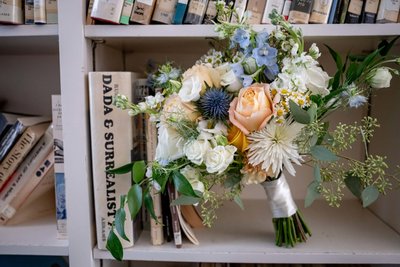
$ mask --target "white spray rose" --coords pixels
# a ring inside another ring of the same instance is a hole
[[[373,74],[368,80],[368,82],[372,88],[377,88],[375,89],[384,88],[390,87],[390,82],[392,78],[392,76],[388,68],[382,67],[381,68],[377,68]]]
[[[227,136],[227,126],[223,123],[218,121],[214,127],[215,128],[208,128],[209,126],[209,121],[207,120],[201,120],[198,124],[197,129],[200,133],[198,139],[210,140],[213,139],[214,135],[222,135]]]
[[[183,148],[182,150],[184,140],[179,134],[176,130],[164,123],[160,123],[158,130],[158,142],[156,150],[155,160],[161,163],[167,163],[182,157],[184,155]]]
[[[202,193],[203,193],[205,188],[203,182],[202,182],[198,179],[200,178],[200,174],[199,170],[188,165],[181,169],[180,172],[188,181],[191,185],[193,189],[194,190],[199,191]]]
[[[241,82],[236,76],[233,70],[231,70],[225,73],[226,74],[221,75],[221,85],[223,86],[227,86],[226,89],[228,91],[234,93],[234,92],[238,92],[243,86]]]
[[[207,152],[205,159],[205,163],[207,171],[207,172],[212,173],[216,173],[220,174],[232,163],[234,156],[235,151],[236,152],[237,148],[231,145],[227,145],[229,146],[217,146]]]
[[[195,141],[190,141],[188,142],[184,145],[183,150],[187,158],[192,162],[197,165],[201,165],[203,163],[204,157],[206,153],[211,147],[210,143],[206,140],[193,140]]]
[[[307,80],[306,85],[308,89],[313,93],[311,94],[318,94],[322,96],[324,96],[328,95],[330,91],[328,89],[329,82],[330,78],[327,73],[320,68],[321,67],[314,66],[310,68],[309,68],[304,72],[307,76]]]
[[[200,99],[200,94],[202,90],[203,86],[202,82],[204,82],[197,76],[190,76],[182,82],[182,86],[179,92],[179,95],[183,102],[185,102],[196,101]]]

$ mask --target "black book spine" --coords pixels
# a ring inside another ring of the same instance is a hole
[[[363,11],[364,1],[362,0],[351,0],[349,3],[349,5],[346,16],[345,21],[345,23],[356,24],[356,23],[360,23],[361,19],[362,9]]]
[[[162,212],[164,226],[163,224],[163,231],[164,237],[167,242],[171,242],[173,240],[173,236],[172,221],[170,207],[170,202],[168,192],[168,188],[165,188],[165,192],[161,194]]]
[[[343,0],[338,0],[337,6],[335,12],[333,23],[335,24],[339,24],[340,22],[340,15],[342,11],[343,7]]]

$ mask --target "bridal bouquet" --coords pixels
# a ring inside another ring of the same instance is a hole
[[[364,117],[360,123],[330,125],[326,115],[339,108],[357,108],[368,103],[371,90],[388,87],[393,74],[398,75],[399,71],[387,65],[399,64],[400,59],[390,57],[388,53],[394,42],[383,42],[377,50],[365,57],[349,55],[344,59],[328,46],[338,69],[332,76],[327,74],[319,63],[320,52],[315,43],[306,49],[301,31],[293,27],[275,12],[270,16],[276,27],[272,32],[255,32],[243,17],[235,24],[224,21],[224,15],[236,14],[234,10],[224,6],[219,6],[220,21],[216,25],[216,30],[224,41],[219,49],[212,49],[191,67],[183,72],[169,63],[160,66],[150,77],[153,87],[157,89],[155,95],[147,96],[143,102],[133,103],[123,95],[116,96],[115,104],[133,115],[146,113],[157,126],[158,140],[154,162],[134,162],[112,171],[118,173],[131,171],[134,183],[128,195],[121,198],[122,202],[108,240],[108,247],[115,257],[120,258],[122,249],[116,234],[125,236],[122,225],[125,219],[124,204],[128,205],[131,215],[135,217],[143,203],[155,220],[150,188],[156,186],[161,193],[165,190],[167,183],[173,183],[180,195],[172,205],[199,204],[205,225],[210,226],[216,218],[215,210],[221,206],[224,200],[232,200],[243,207],[240,196],[243,187],[248,184],[261,184],[266,191],[272,211],[277,246],[293,247],[296,243],[305,241],[311,232],[292,198],[284,173],[296,176],[295,165],[307,165],[314,168],[314,179],[308,188],[305,205],[309,206],[319,195],[332,206],[339,206],[345,185],[360,199],[365,208],[391,187],[391,181],[398,181],[397,174],[388,174],[385,157],[369,154],[367,147],[379,122],[374,118]],[[366,145],[365,160],[359,160],[340,155],[359,138]],[[217,184],[224,190],[212,191]]]

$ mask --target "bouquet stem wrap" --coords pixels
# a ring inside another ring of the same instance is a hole
[[[299,211],[292,197],[290,189],[285,177],[282,173],[279,178],[275,180],[262,182],[261,184],[266,192],[273,217],[273,221],[275,232],[275,242],[277,246],[294,247],[296,243],[305,242],[307,239],[307,235],[311,236],[311,232],[305,222],[302,215]]]

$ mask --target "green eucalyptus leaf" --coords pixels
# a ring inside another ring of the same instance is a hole
[[[311,147],[310,151],[312,156],[316,159],[322,161],[334,161],[338,160],[338,158],[335,154],[325,147],[321,145],[318,145]]]
[[[114,169],[110,169],[106,170],[107,173],[118,174],[122,174],[129,173],[132,169],[133,163],[129,163],[129,164],[124,165],[120,167]]]
[[[304,124],[309,124],[311,121],[310,115],[303,109],[293,101],[291,100],[289,100],[290,111],[295,121]]]
[[[379,196],[379,191],[377,187],[372,185],[370,185],[363,190],[361,194],[361,197],[364,209],[366,207],[367,207],[377,200]]]
[[[319,182],[321,182],[322,181],[320,168],[319,164],[316,164],[314,167],[314,181]]]
[[[310,206],[314,201],[314,200],[318,198],[320,194],[318,188],[320,183],[318,181],[314,181],[310,183],[307,189],[307,194],[305,199],[305,203],[304,204],[306,208]]]
[[[329,135],[328,131],[329,127],[329,122],[324,122],[323,125],[322,132],[321,130],[320,135],[316,144],[318,145],[322,144],[323,141],[327,141],[326,139],[327,135]],[[327,144],[332,144],[328,142],[327,142]]]
[[[239,195],[235,195],[234,198],[234,202],[243,210],[244,210],[244,206],[242,200]]]
[[[354,175],[350,174],[348,174],[344,180],[345,183],[347,187],[351,192],[353,195],[360,199],[361,199],[361,197],[362,187],[360,178]]]
[[[136,184],[134,184],[130,189],[128,192],[127,203],[128,201],[128,207],[131,214],[131,219],[135,218],[140,209],[142,205],[142,189],[140,185]]]
[[[126,236],[124,226],[126,219],[126,214],[124,209],[123,208],[116,210],[115,219],[115,227],[118,233],[121,237],[122,238],[129,242],[129,238]]]
[[[195,197],[198,197],[196,193],[194,191],[191,185],[185,177],[178,171],[174,171],[172,175],[172,180],[173,178],[174,185],[177,191],[183,195]]]
[[[231,188],[240,183],[241,179],[241,174],[237,173],[229,173],[228,177],[224,182],[224,187],[227,188]]]
[[[171,202],[171,205],[192,205],[198,203],[201,199],[202,198],[188,196],[182,195],[176,199]]]
[[[151,217],[157,222],[159,223],[157,216],[155,215],[153,199],[149,191],[146,191],[144,195],[144,204],[146,208],[149,212]]]
[[[318,108],[316,104],[314,103],[313,102],[307,111],[308,114],[310,118],[310,122],[314,122],[316,120],[317,112],[317,108]]]
[[[119,239],[113,230],[114,230],[113,227],[112,227],[107,238],[106,248],[112,255],[116,260],[121,261],[122,261],[123,255],[123,248],[121,243]]]
[[[146,165],[144,161],[137,161],[133,164],[132,169],[132,179],[134,182],[135,183],[140,183],[143,179],[145,175],[146,169]]]
[[[121,195],[120,198],[120,209],[124,208],[124,204],[125,206],[127,196],[125,195]]]

